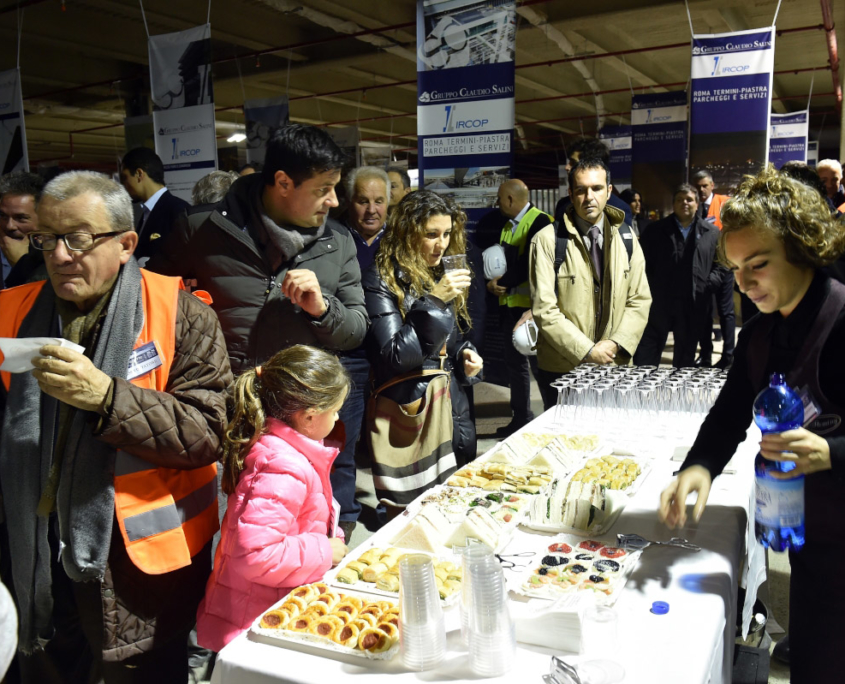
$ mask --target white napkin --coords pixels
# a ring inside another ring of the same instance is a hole
[[[34,368],[30,360],[39,353],[40,348],[46,345],[58,345],[82,353],[85,348],[62,338],[34,337],[30,338],[0,338],[0,350],[4,357],[0,370],[13,373],[25,372]]]

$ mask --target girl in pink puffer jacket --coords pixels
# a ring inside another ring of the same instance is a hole
[[[298,585],[317,581],[348,552],[335,516],[329,474],[343,440],[331,447],[329,438],[349,388],[348,374],[334,355],[302,344],[278,352],[267,363],[239,376],[234,387],[234,415],[225,432],[222,486],[229,497],[212,573],[207,584],[205,597],[198,608],[197,639],[202,646],[216,652],[251,625],[256,617]]]

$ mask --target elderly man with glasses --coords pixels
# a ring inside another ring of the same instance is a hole
[[[133,255],[139,237],[132,229],[131,199],[118,184],[96,172],[69,172],[45,186],[38,208],[39,228],[28,236],[32,247],[43,252],[49,279],[0,292],[0,338],[63,337],[85,348],[82,353],[52,344],[42,346],[32,360],[32,373],[3,374],[0,390],[0,486],[5,523],[0,534],[3,580],[15,597],[20,616],[18,659],[22,682],[135,681],[187,681],[187,640],[210,568],[211,539],[218,526],[215,464],[226,419],[224,392],[232,378],[222,332],[213,310],[180,288],[182,281],[140,270]]]

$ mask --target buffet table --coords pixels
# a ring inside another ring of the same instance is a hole
[[[715,480],[706,511],[699,525],[691,523],[676,534],[701,547],[700,553],[673,547],[653,546],[644,550],[616,603],[620,649],[615,658],[625,668],[625,682],[644,684],[698,684],[730,682],[736,615],[737,588],[744,571],[747,575],[747,606],[754,603],[757,588],[765,577],[757,547],[753,542],[753,520],[749,525],[749,511],[753,511],[753,460],[759,436],[751,433],[734,458],[735,471]],[[446,610],[448,645],[446,660],[435,670],[422,673],[406,670],[400,654],[390,661],[369,661],[351,656],[320,657],[307,653],[257,642],[256,637],[244,633],[219,653],[211,684],[266,684],[282,682],[322,684],[352,677],[367,682],[378,682],[385,674],[400,678],[396,682],[479,680],[469,667],[466,647],[461,645],[458,605]],[[675,535],[658,521],[656,513],[660,493],[680,465],[669,458],[676,445],[663,445],[652,463],[650,473],[603,540],[613,541],[618,533],[634,533],[651,540],[667,540]],[[539,681],[549,670],[550,656],[567,652],[519,643],[513,670],[497,679]],[[401,515],[371,537],[374,544],[385,547],[409,520]],[[666,601],[670,607],[668,614],[658,616],[650,611],[653,601]],[[548,425],[550,414],[544,414],[525,430],[540,430]],[[517,534],[540,534],[520,529]]]

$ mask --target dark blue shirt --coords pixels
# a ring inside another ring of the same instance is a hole
[[[374,262],[375,256],[384,233],[383,229],[375,238],[369,246],[365,239],[353,228],[348,226],[349,231],[352,235],[356,245],[357,251],[357,259],[362,273]]]

